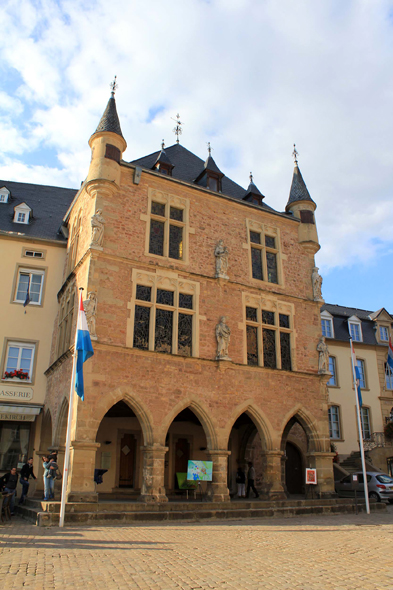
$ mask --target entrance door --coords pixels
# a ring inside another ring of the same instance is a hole
[[[176,441],[175,448],[175,489],[178,489],[178,485],[177,480],[176,473],[187,473],[188,465],[188,461],[190,457],[190,445],[187,438],[180,438]]]
[[[303,475],[301,455],[298,449],[292,444],[288,442],[286,445],[286,455],[285,470],[286,486],[289,494],[303,494]]]
[[[134,436],[128,433],[124,434],[120,444],[120,466],[119,487],[133,487],[134,483],[134,472],[135,452],[136,442]]]

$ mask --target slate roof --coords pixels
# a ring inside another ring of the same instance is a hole
[[[289,198],[286,206],[286,210],[288,210],[289,205],[297,201],[309,201],[315,204],[315,203],[311,197],[304,181],[302,175],[298,166],[296,165],[294,169],[293,177],[290,192]]]
[[[189,183],[195,186],[194,181],[204,169],[205,165],[204,161],[181,145],[177,143],[165,149],[166,154],[169,158],[174,167],[172,171],[172,177],[181,181]],[[245,196],[245,189],[224,175],[221,180],[222,188],[222,194],[240,200]],[[131,161],[130,164],[151,170],[160,152],[158,151],[144,157]],[[276,211],[264,203],[260,207],[272,211]]]
[[[353,316],[355,316],[361,321],[363,338],[363,343],[374,345],[379,345],[379,342],[377,341],[374,328],[376,324],[370,317],[375,312],[353,308],[330,304],[325,304],[321,307],[321,311],[327,311],[333,316],[334,340],[349,342],[348,319]]]
[[[106,108],[102,116],[95,133],[102,132],[112,132],[117,134],[123,137],[118,116],[115,99],[112,95],[108,101]]]
[[[244,200],[247,196],[251,195],[255,195],[264,198],[264,197],[257,187],[253,181],[251,181],[245,194],[243,198]]]
[[[64,241],[64,236],[58,232],[63,218],[76,194],[77,190],[64,188],[8,181],[0,180],[0,187],[5,186],[11,193],[7,203],[0,203],[0,232],[7,232],[26,236],[28,238],[37,238]],[[24,202],[32,209],[32,215],[28,224],[13,223],[14,213],[14,207]]]

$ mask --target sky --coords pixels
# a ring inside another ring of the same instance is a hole
[[[117,74],[116,102],[123,133],[128,145],[124,158],[127,162],[160,149],[162,138],[168,147],[175,142],[173,117],[179,112],[184,123],[181,144],[205,160],[210,140],[216,164],[227,176],[247,188],[250,170],[267,204],[279,211],[285,210],[293,173],[293,143],[299,152],[299,166],[310,193],[317,205],[316,218],[321,249],[315,259],[323,278],[323,297],[329,303],[374,310],[384,307],[393,312],[391,297],[393,289],[393,0],[169,0],[165,3],[160,0],[1,0],[0,15],[3,33],[0,38],[0,179],[78,188],[87,173],[90,157],[88,139],[97,126],[110,94],[109,84]]]

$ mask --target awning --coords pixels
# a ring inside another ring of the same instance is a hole
[[[0,421],[16,421],[33,422],[35,418],[40,412],[43,406],[35,405],[18,405],[0,404]]]

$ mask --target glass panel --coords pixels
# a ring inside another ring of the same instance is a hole
[[[257,244],[261,244],[261,234],[256,232],[250,231],[250,241],[253,243]]]
[[[6,371],[12,371],[18,368],[19,348],[17,347],[9,347],[7,363],[6,367]]]
[[[276,360],[275,337],[275,331],[271,330],[263,329],[263,348],[264,366],[271,368],[276,368]]]
[[[363,389],[366,387],[365,378],[365,374],[364,363],[363,361],[358,359],[357,361],[357,365],[359,370],[360,377],[360,381],[359,384],[361,389]]]
[[[179,313],[178,318],[178,355],[191,356],[192,354],[192,325],[193,319],[192,315],[187,314]]]
[[[263,310],[262,313],[262,323],[272,325],[276,324],[275,323],[275,313],[270,311]]]
[[[331,338],[332,337],[331,320],[323,319],[321,320],[322,330],[322,335],[325,337]]]
[[[147,286],[137,285],[136,290],[136,299],[144,301],[151,301],[151,287]]]
[[[32,354],[32,349],[28,348],[22,348],[21,354],[20,369],[28,373],[30,373]]]
[[[281,366],[282,370],[291,371],[291,361],[290,338],[290,334],[281,332],[280,335],[281,357]]]
[[[350,330],[351,336],[354,341],[361,341],[360,334],[360,329],[358,324],[352,324],[351,322],[350,326]]]
[[[155,220],[151,220],[150,230],[150,234],[149,251],[150,253],[162,256],[164,255],[163,249],[164,241],[164,223]]]
[[[369,412],[368,408],[361,407],[361,416],[362,426],[363,438],[366,439],[370,439],[371,437],[370,421],[369,416]]]
[[[160,203],[156,202],[152,202],[151,205],[151,212],[152,214],[165,217],[165,204]]]
[[[184,293],[179,293],[179,307],[182,308],[189,309],[193,309],[193,295],[183,294]]]
[[[290,328],[289,315],[281,314],[279,314],[279,326],[285,328]]]
[[[389,335],[388,328],[386,327],[380,327],[380,339],[384,341],[388,341],[389,339]]]
[[[330,438],[338,439],[341,438],[340,433],[339,412],[339,408],[337,406],[333,406],[328,409],[329,420],[329,432]]]
[[[266,247],[272,248],[276,248],[275,243],[275,238],[270,236],[265,236],[265,243]]]
[[[183,228],[178,226],[170,225],[169,238],[169,257],[176,259],[182,259],[183,251]]]
[[[386,362],[385,367],[385,375],[386,385],[386,389],[392,390],[393,388],[393,372],[390,368],[388,364]]]
[[[27,274],[20,274],[19,277],[19,281],[16,298],[17,301],[22,301],[24,302],[26,298],[27,290],[29,279],[29,275]]]
[[[278,283],[277,262],[277,255],[273,253],[269,252],[266,252],[267,271],[268,277],[268,282],[273,283]]]
[[[252,272],[252,277],[263,281],[262,260],[261,255],[262,251],[260,249],[252,248],[251,249]]]
[[[327,383],[327,385],[334,386],[336,385],[335,357],[329,357],[329,370],[332,375],[331,377]]]
[[[157,303],[165,305],[168,305],[173,306],[174,302],[174,292],[160,289],[157,289]]]
[[[247,364],[249,365],[258,366],[258,344],[257,335],[258,331],[257,327],[246,325],[247,335]]]
[[[33,275],[35,274],[31,275],[30,288],[30,298],[32,302],[39,303],[40,301],[41,286],[42,280],[42,275]]]
[[[246,320],[253,321],[257,322],[257,309],[250,307],[246,307]]]
[[[16,467],[18,463],[25,463],[28,457],[27,452],[29,447],[30,429],[30,424],[25,424],[6,422],[0,422],[0,471],[10,471],[11,467]]]
[[[168,354],[172,353],[172,338],[173,316],[173,312],[168,310],[157,309],[156,312],[155,340],[155,349],[157,352],[168,353]]]
[[[208,181],[209,185],[209,189],[213,191],[218,192],[218,179],[213,177],[209,177]]]
[[[183,221],[183,210],[172,207],[170,207],[170,218],[177,221]]]
[[[136,305],[135,308],[134,333],[133,347],[147,350],[149,346],[149,335],[150,313],[150,308],[142,306]]]

